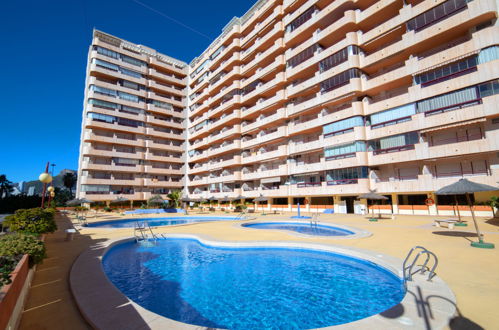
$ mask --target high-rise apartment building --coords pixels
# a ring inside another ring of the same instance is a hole
[[[491,184],[499,181],[499,24],[497,20],[498,2],[489,0],[451,0],[443,1],[417,0],[359,1],[337,0],[260,0],[242,18],[234,18],[203,54],[193,60],[189,66],[176,70],[148,55],[138,56],[150,66],[145,79],[157,79],[150,73],[163,68],[177,75],[179,88],[187,84],[185,133],[186,153],[184,186],[189,195],[196,198],[245,196],[248,200],[262,195],[270,198],[270,204],[290,209],[297,203],[306,204],[306,208],[333,208],[340,213],[361,212],[362,204],[355,197],[373,189],[389,198],[386,207],[396,213],[436,213],[435,206],[425,207],[425,199],[435,199],[434,191],[463,177],[472,177],[473,181]],[[134,191],[152,191],[147,165],[147,149],[137,172],[142,180]],[[90,162],[97,148],[83,143],[82,170],[91,173]],[[112,192],[120,191],[113,176],[116,165],[106,164],[105,174]],[[102,70],[91,62],[87,87],[92,86],[93,70]],[[86,113],[92,112],[96,105],[86,102]],[[84,128],[97,121],[86,116]],[[84,130],[82,141],[87,141],[91,132]],[[109,48],[97,38],[93,45]],[[144,110],[149,110],[152,98],[144,102]],[[149,138],[149,128],[145,128],[142,138]],[[436,202],[450,204],[444,196]],[[96,93],[89,88],[86,100]],[[127,135],[132,129],[126,126],[122,132]],[[110,50],[118,52],[125,48],[118,46]],[[143,93],[149,93],[153,86],[149,85]],[[163,182],[158,187],[172,188]],[[114,109],[113,116],[119,116],[119,110]],[[95,176],[95,185],[103,181]],[[97,58],[106,59],[95,50]],[[110,142],[99,140],[109,148]],[[85,175],[79,183],[85,185]],[[116,121],[112,128],[121,127]]]
[[[184,186],[185,98],[187,64],[159,53],[147,47],[130,43],[99,31],[94,31],[93,39],[88,58],[79,164],[77,196],[95,201],[112,201],[120,196],[132,201],[146,200],[156,194],[165,195],[171,189],[180,189]]]

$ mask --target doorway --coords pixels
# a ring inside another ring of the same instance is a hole
[[[349,214],[353,214],[354,212],[354,203],[356,199],[356,197],[354,196],[342,196],[341,199],[341,201],[345,201],[346,207],[346,213]]]

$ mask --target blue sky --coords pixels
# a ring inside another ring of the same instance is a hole
[[[59,0],[41,1],[30,0],[26,1],[4,1],[0,7],[0,97],[1,131],[0,174],[6,174],[11,181],[29,180],[36,179],[48,160],[56,164],[55,173],[65,168],[77,169],[77,165],[84,89],[86,59],[93,27],[130,41],[148,46],[168,55],[188,62],[198,55],[220,34],[221,30],[233,16],[241,16],[254,4],[253,0],[173,1],[139,0],[143,3],[210,37],[210,40],[179,25],[131,0]]]

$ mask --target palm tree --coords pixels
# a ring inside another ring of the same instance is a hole
[[[5,174],[1,174],[3,175],[0,175],[0,199],[6,197],[8,197],[13,190],[13,187],[12,182],[8,180]]]
[[[76,183],[77,181],[77,176],[73,173],[71,172],[67,172],[63,177],[63,185],[69,190],[71,198],[73,197],[72,194],[72,189]]]
[[[171,191],[167,196],[169,199],[170,197],[170,201],[174,206],[176,208],[178,208],[180,205],[180,201],[182,194],[183,193],[179,190],[173,190],[175,191]]]

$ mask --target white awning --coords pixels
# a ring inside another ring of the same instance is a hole
[[[486,121],[486,118],[481,118],[477,119],[471,120],[461,122],[444,125],[439,126],[426,129],[420,131],[420,133],[426,133],[445,129],[462,126],[478,123]]]
[[[281,180],[281,178],[279,177],[270,177],[272,178],[267,178],[261,179],[261,183],[271,183],[280,182]]]

